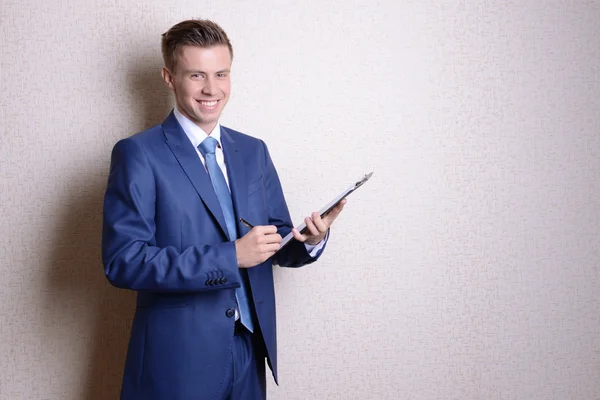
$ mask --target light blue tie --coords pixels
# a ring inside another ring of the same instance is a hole
[[[234,211],[231,197],[228,186],[222,171],[217,162],[215,154],[215,150],[218,144],[217,139],[208,136],[198,147],[205,159],[207,169],[215,192],[219,201],[225,220],[230,240],[233,241],[238,239]],[[241,286],[236,289],[236,297],[241,323],[251,332],[253,332],[253,326],[251,313],[242,275],[238,269],[238,274]]]

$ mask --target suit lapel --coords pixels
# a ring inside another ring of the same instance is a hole
[[[233,206],[236,211],[237,217],[236,223],[241,236],[239,218],[247,218],[248,196],[247,197],[248,185],[242,153],[238,145],[227,128],[221,127],[221,142],[224,150],[225,162],[227,168],[229,184],[232,195]]]
[[[193,146],[174,116],[172,111],[163,124],[163,131],[165,135],[167,144],[171,149],[176,158],[197,192],[218,223],[225,236],[227,236],[227,228],[223,214],[209,177]]]
[[[240,146],[235,140],[230,130],[221,126],[221,142],[223,146],[225,161],[228,173],[229,184],[231,191],[233,204],[237,215],[236,222],[240,238],[244,235],[248,228],[242,225],[239,220],[240,217],[248,219],[248,185],[245,165]],[[238,271],[248,282],[251,288],[256,288],[260,283],[258,280],[260,272],[258,268],[251,268],[247,269],[243,268]],[[255,302],[257,301],[256,294],[251,290],[250,292]],[[256,223],[252,221],[247,222]]]

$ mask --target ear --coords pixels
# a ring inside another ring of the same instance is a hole
[[[174,90],[173,76],[171,72],[165,67],[163,67],[161,73],[163,79],[165,83],[169,89]]]

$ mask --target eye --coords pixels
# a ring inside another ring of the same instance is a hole
[[[193,79],[202,79],[203,77],[203,75],[199,73],[194,73],[189,76]]]
[[[224,78],[228,76],[228,73],[224,72],[223,73],[219,73],[218,72],[217,77],[222,78]]]

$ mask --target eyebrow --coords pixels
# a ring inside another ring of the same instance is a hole
[[[207,72],[199,70],[195,70],[191,69],[193,70],[185,70],[184,72],[187,74],[192,73],[196,73],[207,74]],[[229,73],[232,71],[229,69],[224,69],[222,70],[217,71],[214,73],[222,73],[227,72],[225,73]]]

